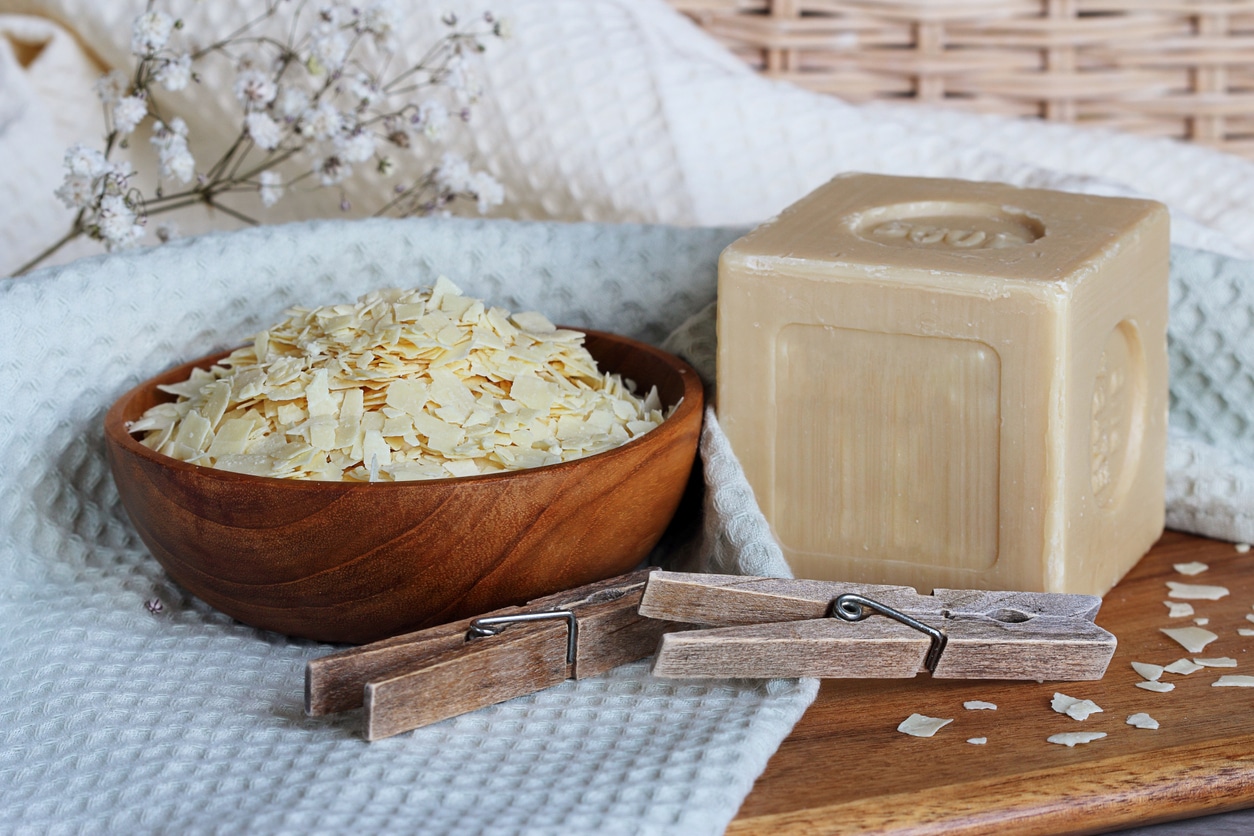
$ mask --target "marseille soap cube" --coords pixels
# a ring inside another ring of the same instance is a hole
[[[799,577],[932,587],[1104,593],[1149,549],[1163,530],[1169,217],[1160,203],[1018,188],[990,183],[855,174],[838,177],[727,248],[719,264],[717,414],[791,567]]]

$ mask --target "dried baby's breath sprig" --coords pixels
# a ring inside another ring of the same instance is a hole
[[[425,55],[413,65],[394,68],[400,7],[395,0],[304,2],[268,0],[262,12],[219,41],[197,48],[190,47],[183,20],[151,0],[133,23],[131,49],[135,65],[130,74],[116,68],[96,82],[107,131],[102,151],[79,143],[66,152],[64,181],[55,194],[77,213],[66,235],[15,272],[17,276],[35,267],[70,241],[86,235],[112,251],[140,243],[149,216],[203,203],[241,222],[256,224],[250,199],[268,207],[304,188],[338,188],[356,169],[368,170],[385,183],[377,215],[403,216],[447,211],[458,200],[473,201],[481,214],[504,201],[503,187],[490,173],[475,170],[455,152],[445,150],[438,164],[413,180],[387,182],[397,168],[394,155],[438,151],[456,122],[467,122],[483,92],[474,61],[491,40],[509,37],[509,24],[489,13],[465,24],[450,14]],[[227,148],[216,154],[193,145],[186,121],[158,105],[156,92],[180,93],[201,80],[197,68],[207,61],[229,61],[236,75],[231,89],[239,108],[239,129]],[[155,194],[145,194],[133,184],[134,169],[114,156],[147,121],[160,166]]]

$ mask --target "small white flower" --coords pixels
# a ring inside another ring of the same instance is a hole
[[[186,137],[187,127],[185,122],[179,117],[175,117],[169,124],[159,121],[154,122],[153,131],[150,143],[159,150],[167,148],[181,137]]]
[[[55,191],[55,195],[70,209],[79,209],[88,206],[95,197],[96,190],[94,185],[95,181],[89,176],[67,173],[62,185]]]
[[[135,243],[143,233],[143,227],[136,223],[136,215],[123,196],[115,194],[108,194],[101,198],[100,207],[95,219],[99,233],[110,251],[127,247]]]
[[[151,55],[165,46],[172,32],[175,22],[173,18],[164,12],[153,10],[140,15],[135,20],[132,31],[132,53],[142,57]]]
[[[192,78],[191,58],[189,54],[184,53],[173,59],[166,61],[156,73],[155,78],[166,89],[170,91],[178,91],[187,87]]]
[[[319,140],[327,140],[340,132],[344,123],[343,115],[329,102],[324,100],[302,113],[300,131],[304,135]]]
[[[129,78],[122,70],[115,69],[99,78],[95,85],[95,89],[100,100],[107,105],[114,104],[127,94],[130,82]]]
[[[372,79],[364,73],[357,73],[341,82],[339,89],[352,99],[355,107],[366,107],[378,100],[381,91]]]
[[[411,139],[408,120],[397,116],[391,116],[384,119],[384,133],[388,141],[401,148],[409,148],[411,144]]]
[[[264,107],[274,100],[278,92],[277,86],[267,74],[259,70],[251,69],[241,72],[235,83],[234,90],[237,99],[248,109]]]
[[[441,136],[449,121],[449,113],[443,104],[434,100],[429,100],[421,103],[418,110],[418,122],[426,136],[432,140],[438,140]]]
[[[392,35],[399,24],[399,15],[394,0],[375,0],[366,4],[362,10],[357,23],[357,30],[362,33],[372,34],[378,44],[383,45],[390,41]]]
[[[310,98],[306,90],[296,87],[283,87],[277,99],[277,109],[280,116],[287,120],[293,120],[299,117],[309,108]]]
[[[340,182],[351,173],[351,166],[337,155],[331,154],[314,161],[312,169],[319,177],[322,186],[330,186]]]
[[[305,65],[313,75],[320,75],[326,72],[336,72],[342,68],[347,57],[349,44],[342,31],[329,24],[316,27],[311,33],[311,41]]]
[[[266,170],[259,175],[259,195],[263,205],[268,207],[274,205],[282,196],[283,190],[280,173],[274,170]]]
[[[136,95],[122,98],[113,107],[113,127],[120,135],[125,136],[133,132],[134,130],[147,114],[147,101],[141,96]]]
[[[102,176],[112,170],[103,153],[80,143],[68,148],[64,160],[64,166],[68,174],[82,176],[94,179]]]
[[[490,209],[504,202],[504,190],[502,184],[487,172],[477,172],[471,176],[469,183],[469,190],[476,196],[478,212],[483,215]]]
[[[359,131],[350,135],[342,135],[336,138],[335,145],[337,150],[337,154],[350,163],[360,163],[370,159],[375,153],[376,139],[374,135],[367,131]]]
[[[151,142],[158,151],[160,176],[177,179],[181,183],[188,183],[195,175],[194,167],[195,163],[187,143],[187,125],[181,118],[175,117],[169,125],[159,122],[155,124]]]
[[[245,125],[249,135],[257,146],[265,150],[272,150],[278,146],[282,138],[280,126],[265,112],[252,112],[245,117]]]
[[[435,172],[436,183],[444,189],[456,193],[470,191],[471,172],[467,163],[462,157],[453,152],[446,152],[443,156],[441,163]]]

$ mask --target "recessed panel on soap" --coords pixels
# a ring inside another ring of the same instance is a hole
[[[795,324],[783,328],[777,337],[773,497],[811,496],[812,503],[780,503],[775,509],[774,530],[801,575],[824,574],[834,558],[867,558],[979,571],[994,565],[998,556],[1000,361],[996,351],[979,341],[874,332],[848,328]]]

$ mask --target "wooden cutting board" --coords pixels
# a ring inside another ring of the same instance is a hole
[[[769,763],[727,832],[731,834],[833,833],[947,834],[1043,834],[1088,833],[1254,806],[1254,688],[1212,687],[1222,674],[1254,674],[1254,637],[1239,636],[1238,629],[1254,627],[1254,552],[1239,554],[1231,544],[1169,532],[1106,598],[1096,622],[1116,635],[1120,643],[1104,679],[1095,682],[1029,683],[930,680],[925,674],[912,680],[826,680],[817,699]],[[1226,586],[1231,593],[1219,601],[1191,601],[1197,617],[1210,619],[1206,628],[1220,636],[1200,653],[1189,653],[1159,629],[1193,625],[1193,618],[1168,617],[1167,580]],[[1162,665],[1195,656],[1236,658],[1237,668],[1207,668],[1183,677],[1164,672],[1162,679],[1176,684],[1173,692],[1156,693],[1135,687],[1142,679],[1130,666],[1134,660]],[[1055,691],[1096,702],[1104,711],[1081,722],[1051,710],[1050,701]],[[898,724],[913,712],[954,720],[931,738],[914,738],[895,731]],[[1071,748],[1047,742],[1049,735],[1072,731],[1106,731],[1107,737]],[[1126,725],[1128,715],[1146,711],[1161,724],[1156,731]],[[1207,563],[1210,569],[1191,578],[1178,573],[1172,565],[1191,561]],[[967,700],[993,701],[997,711],[963,709]],[[986,736],[985,745],[968,744],[967,739]]]

